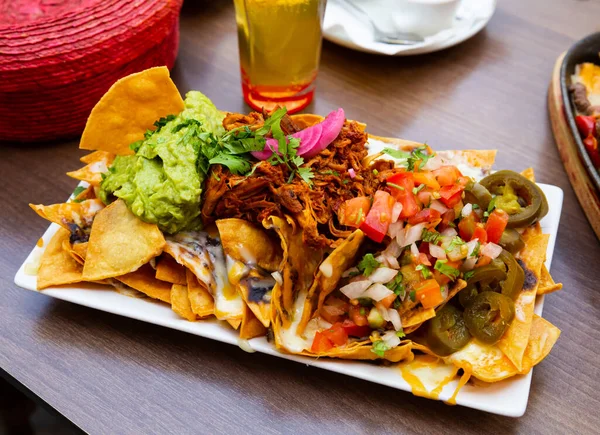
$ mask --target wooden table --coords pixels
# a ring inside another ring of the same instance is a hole
[[[503,0],[487,29],[460,46],[438,53],[410,58],[377,57],[344,49],[325,41],[316,99],[308,111],[323,114],[341,105],[349,117],[366,122],[373,134],[426,141],[435,148],[499,148],[498,167],[520,170],[533,165],[540,181],[559,185],[566,193],[552,270],[553,277],[564,283],[564,291],[546,298],[544,317],[562,329],[562,335],[549,357],[534,370],[528,413],[521,419],[505,418],[424,399],[403,392],[267,356],[246,353],[235,347],[67,303],[17,288],[12,281],[17,269],[48,224],[28,209],[27,202],[46,203],[62,202],[76,184],[63,173],[79,167],[77,141],[33,146],[0,145],[0,282],[0,367],[81,428],[92,433],[357,433],[394,432],[417,433],[597,433],[600,422],[600,321],[600,247],[579,206],[560,162],[547,118],[546,91],[555,58],[575,41],[596,29],[600,3],[565,0]],[[188,1],[182,13],[180,54],[173,76],[181,91],[201,89],[221,108],[233,111],[249,110],[242,102],[233,9],[229,1]]]

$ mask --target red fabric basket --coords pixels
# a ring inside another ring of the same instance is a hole
[[[179,14],[183,0],[55,0],[51,2],[40,0],[0,0],[0,141],[19,142],[31,142],[59,139],[79,135],[93,106],[115,81],[124,76],[150,67],[164,65],[172,69],[177,55],[179,38]]]

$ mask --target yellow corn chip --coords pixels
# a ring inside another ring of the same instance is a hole
[[[114,278],[128,286],[143,293],[152,298],[160,300],[164,302],[170,303],[171,285],[170,283],[156,279],[154,275],[154,269],[149,264],[145,264],[136,271],[120,276]]]
[[[40,290],[51,286],[58,285],[70,284],[82,281],[82,266],[72,258],[68,251],[63,249],[63,242],[69,242],[70,232],[61,227],[51,239],[42,255],[37,275],[37,289]]]
[[[177,263],[170,255],[162,254],[157,264],[156,271],[156,279],[169,282],[173,284],[185,285],[189,285],[186,280],[186,268]]]
[[[534,313],[532,321],[529,342],[525,351],[523,359],[523,366],[521,372],[523,374],[527,373],[534,366],[540,362],[547,356],[558,339],[560,335],[561,331],[549,322]]]
[[[87,182],[88,183],[93,186],[99,186],[102,180],[102,174],[108,171],[108,167],[113,163],[115,156],[109,153],[105,153],[103,154],[98,154],[95,156],[98,160],[93,161],[82,168],[75,171],[67,172],[66,175],[75,179]]]
[[[87,121],[80,143],[82,149],[106,151],[118,155],[134,154],[129,145],[144,138],[144,133],[149,129],[154,130],[154,121],[171,114],[179,114],[184,108],[184,103],[175,85],[170,78],[168,69],[163,66],[148,69],[125,77],[114,83],[93,109]]]
[[[525,245],[520,254],[521,264],[525,272],[525,283],[523,289],[518,296],[515,302],[515,317],[505,333],[497,345],[520,372],[523,368],[522,363],[523,355],[528,343],[536,295],[549,238],[548,234],[542,234],[538,224],[525,230],[523,237]]]
[[[522,175],[529,180],[533,182],[535,182],[535,176],[533,168],[527,168],[521,172],[521,176]]]
[[[80,158],[81,163],[89,164],[98,161],[108,160],[109,159],[114,160],[115,155],[112,153],[105,151],[95,151],[93,152],[85,155]]]
[[[239,334],[241,339],[250,339],[255,337],[262,336],[266,335],[267,329],[261,322],[254,314],[250,308],[246,305],[244,309],[243,317],[242,317],[240,330]]]
[[[92,222],[97,213],[105,207],[100,199],[91,199],[79,203],[73,202],[48,205],[50,206],[29,204],[30,207],[41,217],[49,221],[57,224],[70,231],[74,225],[83,228],[88,227]]]
[[[242,319],[226,319],[226,321],[232,328],[236,330],[239,328],[242,321]]]
[[[63,250],[67,251],[75,261],[82,265],[85,263],[85,255],[87,251],[87,242],[72,245],[69,239],[65,239],[62,243]]]
[[[542,266],[540,281],[537,290],[537,295],[542,295],[554,292],[562,289],[563,285],[555,282],[547,269],[545,265]]]
[[[118,277],[134,271],[161,253],[166,242],[161,232],[155,224],[146,223],[140,220],[130,211],[122,200],[117,200],[99,213],[94,220],[89,240],[83,273],[84,279],[94,281],[112,277]]]
[[[195,321],[197,316],[193,313],[188,296],[188,290],[187,286],[177,285],[179,284],[173,284],[171,290],[171,298],[172,310],[179,315],[185,319],[189,321]]]
[[[519,372],[514,365],[500,349],[495,345],[488,345],[472,339],[465,347],[443,359],[446,363],[451,363],[485,382],[497,382],[515,375]]]
[[[189,269],[185,270],[188,292],[188,296],[192,312],[196,314],[198,317],[203,318],[214,314],[214,301],[212,295]]]

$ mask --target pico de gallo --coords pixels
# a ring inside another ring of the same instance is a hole
[[[328,296],[319,314],[327,327],[316,332],[311,348],[312,352],[324,352],[357,339],[371,339],[372,351],[379,355],[400,344],[402,338],[416,328],[403,329],[403,320],[420,309],[436,311],[418,332],[433,351],[442,356],[456,351],[466,345],[472,336],[491,345],[499,340],[515,315],[514,302],[524,284],[525,274],[522,265],[514,256],[525,246],[521,236],[522,231],[542,218],[548,211],[547,199],[537,185],[518,173],[505,170],[496,172],[479,180],[463,175],[457,166],[447,165],[425,170],[425,162],[435,155],[427,146],[409,152],[406,165],[396,168],[372,197],[357,197],[344,202],[337,213],[342,225],[362,230],[371,243],[365,243],[357,264],[345,271],[337,290]]]

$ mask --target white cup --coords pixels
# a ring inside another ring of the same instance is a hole
[[[442,30],[452,27],[454,18],[458,9],[461,0],[351,0],[368,15],[378,28],[385,33],[402,32],[419,34],[424,37],[433,35]]]

